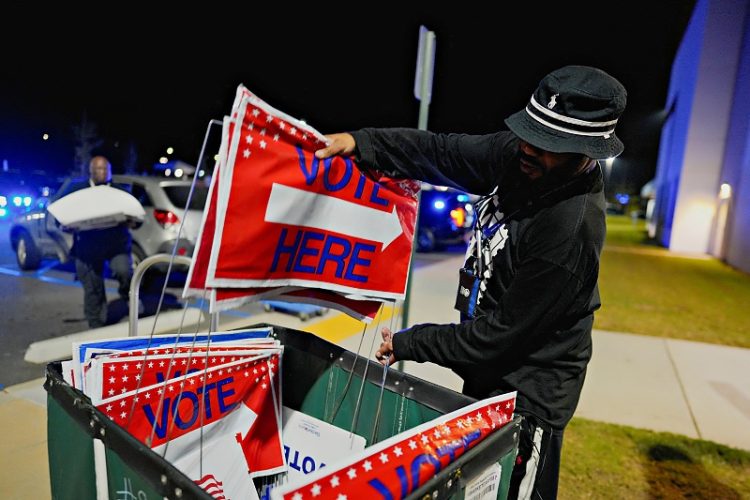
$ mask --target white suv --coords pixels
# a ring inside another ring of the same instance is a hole
[[[146,212],[144,223],[131,231],[133,241],[132,252],[134,266],[146,257],[159,253],[171,253],[177,240],[178,229],[184,217],[182,233],[177,244],[177,255],[192,255],[208,191],[208,184],[201,179],[197,180],[188,211],[185,207],[192,181],[132,175],[113,175],[113,183],[130,185],[131,194],[139,200]],[[44,257],[56,258],[63,262],[67,262],[72,244],[72,235],[63,232],[44,208],[28,212],[15,219],[10,231],[10,241],[16,255],[18,266],[23,270],[37,269]],[[67,179],[58,192],[62,192],[71,180]]]

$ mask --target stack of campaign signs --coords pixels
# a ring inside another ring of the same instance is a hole
[[[352,158],[335,157],[320,161],[313,153],[326,145],[326,138],[306,124],[275,109],[240,85],[230,116],[225,117],[219,159],[215,167],[200,233],[184,292],[184,297],[210,295],[211,312],[236,307],[247,302],[269,299],[306,303],[340,310],[359,320],[370,321],[377,313],[382,302],[404,299],[415,227],[419,185],[416,181],[392,179],[376,173],[366,174],[360,171]]]
[[[515,392],[482,400],[367,447],[365,438],[283,405],[281,378],[283,346],[271,336],[271,326],[238,331],[120,338],[74,344],[72,360],[63,363],[62,370],[65,380],[86,394],[99,411],[174,465],[215,498],[252,499],[260,498],[291,499],[314,497],[331,498],[403,498],[512,419],[515,406]]]
[[[105,185],[99,185],[75,191],[50,204],[47,209],[62,226],[77,230],[88,230],[110,228],[126,222],[143,222],[146,213],[139,201],[128,192]]]
[[[277,340],[270,338],[270,327],[251,330],[192,335],[166,335],[150,338],[131,337],[73,344],[73,359],[63,364],[63,374],[70,384],[84,392],[101,412],[174,465],[215,497],[257,499],[252,478],[279,473],[287,469],[281,434],[281,390],[280,377],[282,348]]]

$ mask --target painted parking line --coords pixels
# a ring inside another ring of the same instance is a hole
[[[33,273],[25,272],[14,269],[10,269],[6,267],[0,266],[0,274],[2,274],[10,276],[36,280],[52,284],[82,288],[80,281],[69,280],[41,275],[35,272]],[[116,288],[106,288],[106,292],[114,294],[118,292]]]
[[[337,314],[329,318],[321,320],[306,327],[305,330],[333,343],[337,343],[349,337],[362,334],[364,323],[349,316],[343,313],[337,312]],[[391,306],[382,306],[380,311],[371,324],[380,324],[381,327],[387,326],[387,321],[391,319],[395,312],[400,314],[400,308],[395,308]]]
[[[50,270],[60,265],[60,263],[56,261],[52,261],[47,264],[48,265],[43,266],[34,273],[35,275],[40,276],[45,274]]]
[[[16,277],[36,280],[53,284],[82,288],[80,281],[68,280],[52,277],[42,275],[39,271],[32,273],[0,266],[0,274]],[[241,317],[249,317],[253,315],[251,314],[239,311],[230,310],[230,311],[221,311],[221,315]],[[187,307],[201,309],[208,313],[208,301],[204,301],[201,298],[196,304],[192,304]],[[106,288],[106,292],[112,294],[118,293],[117,288]],[[54,267],[55,264],[50,267]]]

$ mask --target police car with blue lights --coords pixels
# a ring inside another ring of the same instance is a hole
[[[476,200],[476,196],[451,188],[423,183],[421,192],[416,247],[418,252],[429,252],[438,250],[451,245],[465,245],[471,237],[475,215],[472,203]]]
[[[2,170],[0,174],[0,220],[6,220],[35,209],[43,205],[45,201],[60,185],[61,181],[40,172],[32,172],[26,173],[15,170]]]

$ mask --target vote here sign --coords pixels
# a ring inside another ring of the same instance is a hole
[[[365,296],[392,299],[403,298],[409,269],[416,216],[418,183],[408,180],[397,180],[360,171],[352,158],[336,157],[320,161],[313,154],[325,144],[325,138],[312,128],[271,107],[248,92],[233,111],[235,122],[230,139],[227,161],[221,175],[214,242],[205,283],[213,288],[294,286],[313,287]]]
[[[228,155],[229,139],[235,126],[229,117],[225,117],[219,159],[214,168],[203,218],[184,291],[184,297],[201,296],[209,289],[211,312],[229,309],[246,303],[264,299],[282,300],[307,303],[339,310],[361,321],[371,322],[382,304],[380,300],[353,300],[335,291],[318,288],[283,286],[274,287],[216,288],[208,287],[206,283],[209,260],[216,230],[216,220],[220,197],[218,180],[222,178],[221,172],[226,169],[226,160]]]

